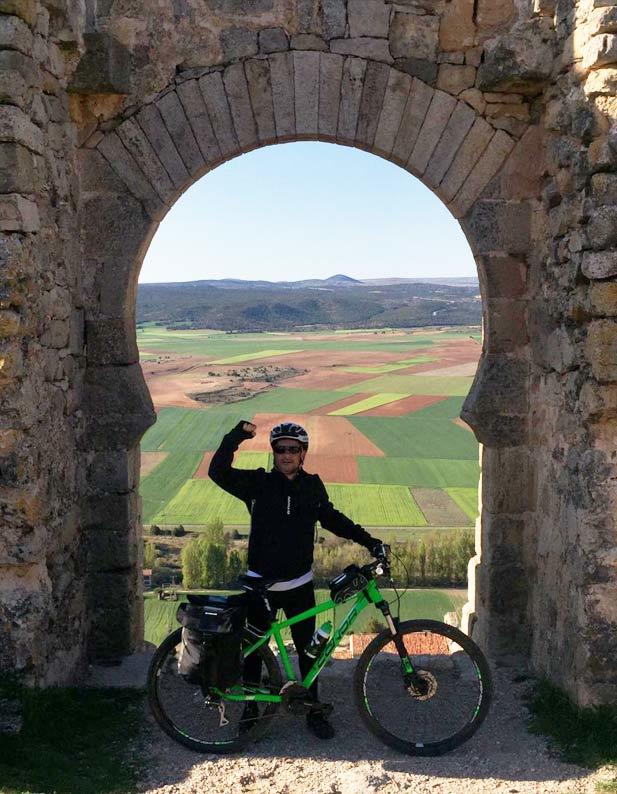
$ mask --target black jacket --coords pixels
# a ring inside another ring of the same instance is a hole
[[[267,473],[263,467],[253,471],[232,468],[233,456],[240,443],[248,437],[240,424],[225,435],[210,464],[209,477],[225,491],[243,500],[251,516],[248,558],[249,569],[265,577],[292,579],[298,577],[310,570],[313,561],[314,534],[316,521],[339,537],[351,539],[370,550],[378,541],[370,536],[362,527],[334,508],[319,476],[300,471],[292,481],[275,469]]]

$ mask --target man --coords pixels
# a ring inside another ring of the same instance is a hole
[[[209,477],[226,491],[244,501],[251,516],[248,556],[249,575],[283,580],[269,588],[268,597],[273,611],[282,608],[289,618],[315,606],[312,568],[316,521],[339,537],[351,539],[373,552],[382,542],[370,536],[362,527],[334,508],[319,475],[305,473],[303,466],[309,444],[308,434],[299,424],[284,422],[274,427],[269,435],[274,457],[274,468],[270,471],[236,469],[232,467],[233,457],[241,442],[256,435],[256,425],[242,420],[223,439],[212,459],[209,470]],[[304,678],[315,661],[303,653],[315,631],[315,618],[295,624],[291,629],[293,641],[298,653],[300,670]],[[307,715],[308,728],[319,738],[332,738],[334,729],[322,711],[314,710]],[[261,660],[249,656],[245,670],[245,680],[259,680]],[[249,622],[265,630],[264,615],[249,614]],[[317,702],[318,688],[316,680],[311,687],[312,699]],[[253,716],[254,703],[247,703],[247,719]]]

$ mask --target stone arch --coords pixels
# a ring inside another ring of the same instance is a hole
[[[484,298],[484,354],[463,413],[483,443],[482,517],[470,582],[478,619],[474,634],[494,653],[522,652],[535,670],[563,687],[580,703],[614,702],[617,691],[616,474],[617,111],[615,81],[617,19],[605,0],[515,2],[510,0],[217,0],[114,3],[32,0],[10,3],[0,15],[0,49],[7,66],[0,106],[0,252],[4,281],[0,293],[0,497],[4,528],[0,536],[0,666],[43,684],[77,679],[90,655],[129,653],[141,636],[137,568],[137,442],[154,415],[139,367],[132,324],[137,265],[166,207],[197,175],[190,157],[203,158],[203,171],[221,159],[268,142],[324,136],[322,110],[334,140],[374,151],[375,143],[394,138],[388,155],[426,181],[459,218],[475,255]],[[238,146],[224,153],[216,133],[216,105],[208,108],[200,81],[217,84],[220,106]],[[432,97],[412,146],[410,134],[422,95]],[[467,111],[464,102],[477,113],[466,135],[460,131]],[[177,174],[171,160],[174,149],[189,177]],[[192,117],[191,93],[208,111]],[[325,109],[339,99],[336,129]],[[487,123],[491,141],[477,142]],[[208,150],[208,122],[217,142]],[[452,177],[459,166],[465,174],[460,185]]]
[[[533,130],[521,141],[492,125],[463,100],[381,62],[333,53],[298,51],[246,59],[178,81],[82,148],[84,260],[93,264],[90,303],[86,305],[87,355],[86,381],[94,394],[101,392],[105,410],[101,414],[97,404],[84,405],[90,424],[92,470],[98,484],[108,487],[111,467],[118,467],[125,481],[117,560],[105,548],[104,564],[116,566],[125,596],[121,610],[109,597],[110,572],[101,582],[107,597],[100,598],[94,585],[90,590],[97,604],[108,603],[108,610],[99,609],[91,647],[95,654],[118,652],[141,625],[128,608],[138,571],[127,569],[138,520],[134,469],[128,465],[143,430],[153,419],[136,349],[133,312],[137,274],[146,248],[158,223],[177,197],[200,177],[224,161],[261,146],[297,140],[319,140],[360,148],[389,160],[409,171],[438,195],[462,225],[479,264],[485,308],[485,339],[481,365],[463,415],[486,445],[484,487],[489,494],[497,469],[505,467],[513,478],[528,472],[527,437],[528,399],[527,391],[526,260],[530,190],[512,199],[510,179],[504,176],[525,156]],[[510,599],[507,615],[498,615],[492,594],[480,605],[476,635],[494,651],[503,650],[505,636],[510,652],[526,653],[529,641],[523,566],[511,564],[520,556],[512,544],[507,568]],[[465,611],[468,630],[476,622],[476,593],[497,585],[505,569],[494,563],[480,568],[481,557],[492,554],[489,535],[478,539],[478,554],[472,565],[470,600]],[[493,489],[506,493],[506,505],[489,502],[481,526],[486,527],[491,510],[509,519],[527,509],[528,493],[515,494],[499,472]],[[97,518],[92,538],[100,539],[100,523]],[[508,224],[515,223],[517,232],[509,238]],[[123,619],[126,627],[123,635],[117,628]],[[479,572],[495,582],[480,581]],[[118,501],[117,493],[104,498]]]

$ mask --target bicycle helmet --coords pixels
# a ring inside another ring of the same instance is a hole
[[[298,424],[291,422],[283,422],[273,427],[270,434],[270,443],[272,447],[280,439],[292,439],[297,441],[303,446],[305,450],[308,449],[309,442],[309,438],[305,429]]]

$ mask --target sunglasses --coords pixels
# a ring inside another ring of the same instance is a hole
[[[276,454],[285,454],[283,453],[297,454],[301,452],[302,447],[297,445],[290,446],[284,445],[276,445],[273,449]]]

